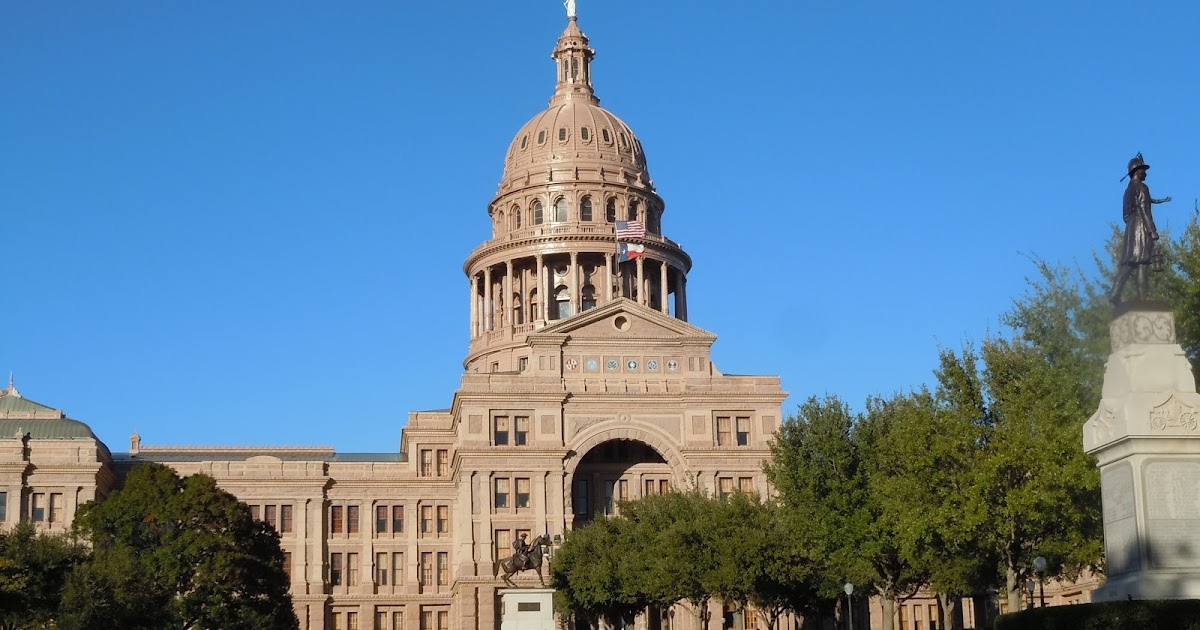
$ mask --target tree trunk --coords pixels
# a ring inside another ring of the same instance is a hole
[[[894,595],[883,595],[880,599],[882,609],[881,630],[894,630],[896,607],[896,600]],[[868,623],[865,627],[871,627]]]
[[[962,630],[963,626],[961,615],[959,611],[959,598],[951,594],[938,594],[941,618],[939,627],[948,630]]]
[[[1008,612],[1016,612],[1022,610],[1022,586],[1020,583],[1019,575],[1011,565],[1006,568],[1006,580],[1008,607]]]

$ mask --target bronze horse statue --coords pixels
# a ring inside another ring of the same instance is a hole
[[[544,579],[541,574],[541,568],[543,560],[544,548],[552,544],[548,534],[541,534],[530,543],[528,552],[519,556],[515,554],[499,561],[498,566],[503,573],[502,578],[507,584],[512,585],[511,576],[522,571],[529,570],[537,571],[540,582],[545,585]]]

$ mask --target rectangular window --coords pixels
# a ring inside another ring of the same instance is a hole
[[[449,506],[437,506],[437,531],[439,535],[449,533]]]
[[[376,533],[385,534],[388,530],[388,506],[376,506],[376,518],[375,529]]]
[[[358,584],[359,569],[359,565],[358,561],[359,555],[358,553],[346,553],[347,561],[346,565],[347,577],[347,584],[350,586],[354,586]]]
[[[448,552],[437,552],[437,584],[441,586],[448,585],[448,576],[449,572],[448,567]]]
[[[283,564],[283,569],[288,583],[291,584],[292,572],[292,553],[287,551],[283,552],[284,557]]]
[[[497,416],[494,420],[494,445],[509,445],[510,420],[507,416]]]
[[[388,630],[387,625],[387,613],[383,611],[377,611],[375,614],[375,630]]]
[[[7,519],[7,492],[0,492],[0,522],[5,522]]]
[[[647,479],[644,482],[644,487],[643,496],[648,496],[656,494],[657,487],[657,483],[655,480]]]
[[[404,568],[403,553],[399,552],[394,552],[392,555],[392,583],[394,586],[398,586],[403,583],[403,574]]]
[[[420,452],[420,475],[424,477],[428,477],[433,475],[433,451],[429,449],[422,449]]]
[[[670,484],[669,480],[664,479],[659,481],[659,494],[667,494],[670,490]]]
[[[266,505],[264,508],[264,519],[266,523],[272,527],[272,529],[277,529],[277,505]]]
[[[432,581],[433,563],[433,556],[432,552],[422,552],[420,555],[420,586],[430,586],[434,583]]]
[[[438,619],[438,626],[436,630],[449,630],[448,611],[438,611],[437,615]]]
[[[753,478],[749,477],[740,477],[739,480],[738,487],[739,491],[744,493],[749,494],[754,492]]]
[[[332,613],[333,621],[333,626],[334,630],[344,630],[343,618],[342,613],[335,612]]]
[[[731,418],[727,416],[723,416],[721,417],[717,417],[717,432],[716,437],[718,446],[727,446],[731,445]]]
[[[403,612],[393,612],[393,625],[392,630],[403,630],[404,626]]]
[[[719,498],[724,499],[728,498],[733,492],[733,477],[720,477],[718,481],[719,483]]]
[[[747,446],[749,442],[749,436],[750,418],[745,416],[740,416],[736,418],[736,442],[738,446]]]
[[[380,586],[386,586],[388,583],[388,574],[387,559],[388,557],[386,553],[376,553],[375,571],[376,575],[376,583]]]
[[[34,493],[31,497],[31,517],[33,521],[38,522],[44,521],[46,517],[45,508],[45,493]]]
[[[510,530],[501,529],[495,531],[495,559],[498,561],[503,558],[507,557],[510,553],[510,549],[512,541]]]
[[[49,508],[50,506],[49,522],[54,523],[59,523],[63,522],[63,494],[59,493],[51,493],[49,497]]]
[[[448,450],[442,449],[437,450],[437,476],[442,477],[447,477],[449,472],[448,467],[449,460],[448,455]]]
[[[758,614],[756,610],[748,607],[744,607],[743,612],[745,630],[758,630],[759,626],[758,619]]]
[[[527,445],[530,431],[530,419],[526,416],[517,416],[515,419],[515,445],[522,446]]]
[[[330,584],[334,586],[340,585],[342,582],[342,553],[330,553],[329,574]]]
[[[624,501],[629,499],[628,480],[622,479],[618,480],[617,489],[617,497],[618,501]]]
[[[347,529],[348,533],[353,534],[359,533],[359,506],[352,505],[346,507],[347,521]]]
[[[421,534],[433,534],[433,506],[421,506]]]
[[[392,533],[394,534],[403,532],[404,513],[404,506],[392,506]]]
[[[433,611],[422,610],[421,615],[420,630],[436,630],[433,625]]]
[[[530,507],[530,478],[516,478],[516,506],[518,509]]]
[[[518,360],[518,367],[520,372],[525,372],[528,368],[528,357],[520,357]]]
[[[589,481],[585,479],[576,479],[574,482],[573,505],[573,510],[576,515],[586,515],[590,514],[590,488]]]
[[[510,480],[507,478],[495,478],[494,508],[499,509],[506,509],[509,505],[508,501],[510,489]]]
[[[293,506],[289,504],[280,505],[280,533],[291,533],[293,530]]]
[[[358,625],[358,612],[347,612],[347,630],[359,630]]]
[[[604,514],[609,515],[613,514],[614,508],[614,504],[615,480],[606,480],[604,483]]]
[[[250,505],[249,507],[250,515],[253,520],[257,521],[261,520],[260,515],[261,514],[259,505]]]
[[[341,506],[331,506],[330,511],[330,529],[331,533],[342,533],[344,528],[343,507]]]

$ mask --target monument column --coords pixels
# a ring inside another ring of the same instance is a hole
[[[512,298],[513,294],[512,287],[513,283],[512,278],[513,264],[511,260],[505,261],[504,292],[504,302],[507,306],[502,317],[502,325],[512,326],[515,322],[514,315],[517,301]]]
[[[662,313],[669,314],[669,308],[668,295],[669,291],[668,282],[668,264],[666,260],[660,261],[660,281],[659,286],[660,308]]]
[[[478,307],[476,295],[476,284],[475,275],[469,276],[470,293],[470,316],[471,338],[473,339],[478,336]]]
[[[645,305],[648,303],[644,284],[644,257],[638,257],[636,260],[636,284],[637,300],[639,304]]]
[[[547,282],[548,270],[543,255],[539,253],[536,257],[538,283],[539,307],[539,319],[543,321],[547,321],[549,295],[547,293]]]
[[[613,253],[605,253],[605,269],[606,273],[605,280],[605,297],[606,303],[613,301],[613,271],[612,267],[613,263]]]
[[[492,330],[493,318],[493,309],[491,268],[490,265],[484,268],[484,301],[483,318],[484,324],[483,328],[485,333]]]
[[[569,268],[570,280],[570,285],[569,290],[571,298],[568,316],[576,314],[580,312],[582,303],[579,293],[579,274],[577,253],[573,251],[570,254]]]

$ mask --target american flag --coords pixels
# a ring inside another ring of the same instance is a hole
[[[640,221],[616,221],[616,238],[619,239],[643,238],[645,235],[645,225]]]

